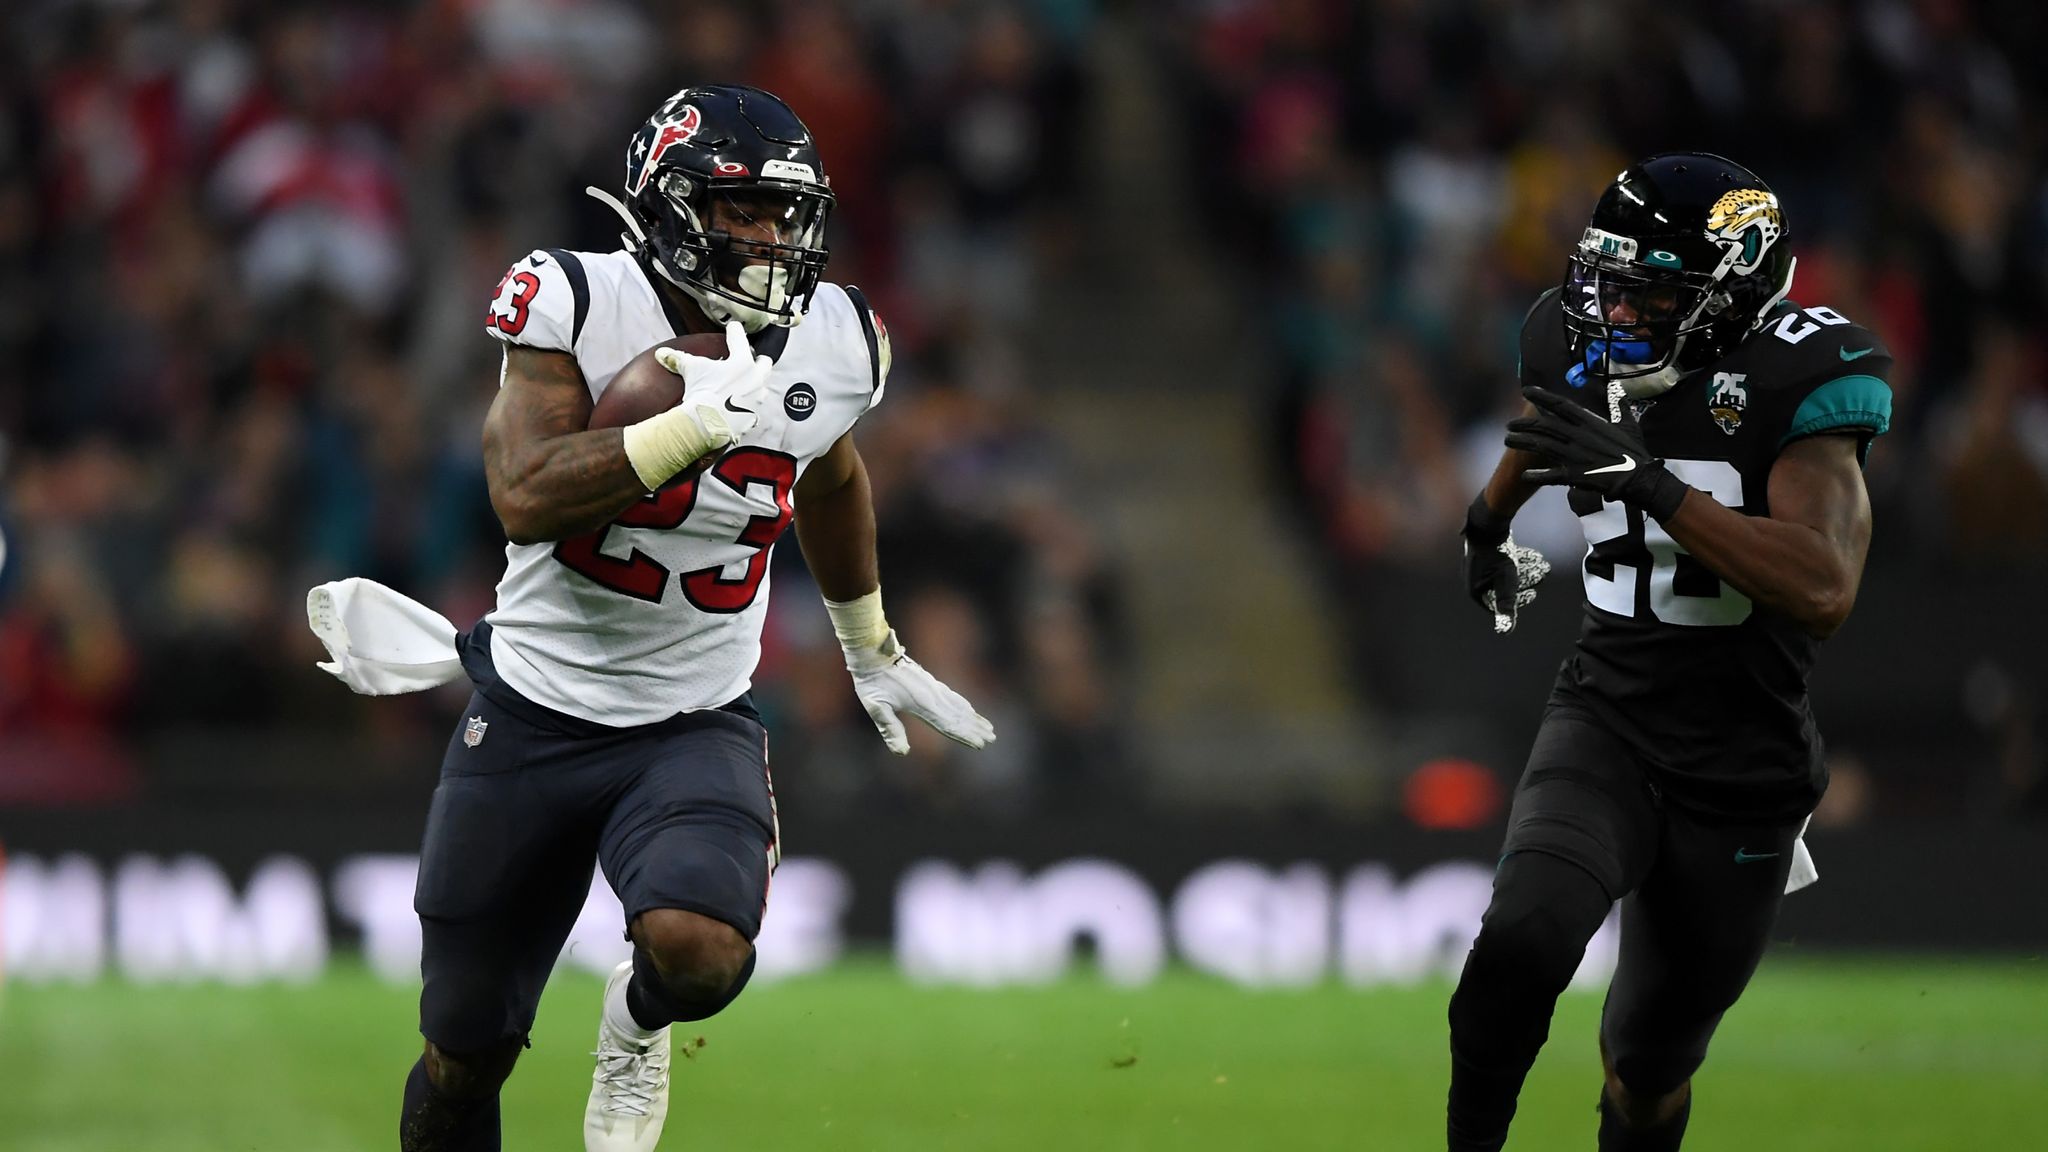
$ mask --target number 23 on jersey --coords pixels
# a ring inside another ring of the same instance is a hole
[[[1695,628],[1741,624],[1752,613],[1752,600],[1714,575],[1680,546],[1657,521],[1618,502],[1601,500],[1592,493],[1573,492],[1572,507],[1579,514],[1588,545],[1583,567],[1587,602],[1617,616],[1636,617],[1641,586],[1647,581],[1647,610],[1658,622]],[[1739,509],[1745,500],[1741,473],[1728,461],[1667,459],[1664,464],[1677,477],[1725,506]]]
[[[527,325],[531,302],[540,289],[541,283],[537,276],[529,271],[520,270],[507,273],[493,293],[493,299],[485,323],[485,328],[495,328],[509,336],[519,335]]]
[[[608,590],[656,604],[664,599],[672,573],[669,568],[636,547],[623,560],[601,550],[613,528],[637,528],[666,531],[681,528],[696,507],[701,483],[721,482],[743,496],[755,484],[771,487],[775,513],[750,517],[733,542],[751,549],[738,576],[728,578],[725,565],[681,573],[678,581],[687,600],[700,611],[725,614],[741,612],[753,604],[768,566],[770,549],[793,519],[792,493],[797,475],[796,460],[786,453],[746,445],[727,452],[703,475],[646,497],[601,530],[559,542],[552,553],[557,561]]]

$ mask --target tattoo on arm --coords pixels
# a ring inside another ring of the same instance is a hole
[[[593,406],[583,377],[571,354],[507,344],[505,378],[483,426],[483,450],[491,501],[511,541],[524,544],[564,539],[603,527],[647,493],[625,456],[621,429],[585,430]]]

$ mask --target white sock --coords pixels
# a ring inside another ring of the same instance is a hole
[[[659,1035],[662,1029],[650,1030],[640,1025],[629,1010],[626,993],[631,980],[618,982],[608,988],[603,1007],[604,1020],[612,1031],[623,1038],[638,1043],[643,1043]]]

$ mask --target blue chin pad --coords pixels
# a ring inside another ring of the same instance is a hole
[[[1651,343],[1646,340],[1631,338],[1612,338],[1591,340],[1585,348],[1583,361],[1568,370],[1566,380],[1574,388],[1585,387],[1590,367],[1603,359],[1622,364],[1646,364],[1654,359]],[[1621,337],[1623,333],[1615,331],[1613,337]]]

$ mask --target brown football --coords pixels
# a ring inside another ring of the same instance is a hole
[[[619,427],[638,422],[668,409],[679,403],[684,394],[684,380],[657,363],[653,354],[660,347],[674,347],[687,354],[712,359],[724,359],[727,355],[727,342],[724,334],[695,334],[674,338],[646,349],[620,368],[596,402],[587,424],[592,429]]]

